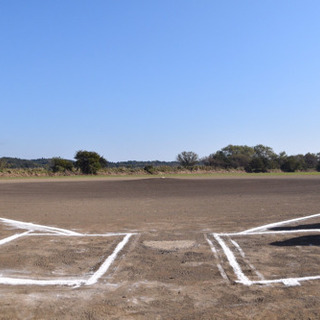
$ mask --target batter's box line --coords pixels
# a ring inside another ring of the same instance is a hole
[[[234,233],[213,233],[211,234],[216,241],[222,249],[227,259],[229,264],[232,268],[237,278],[236,282],[247,286],[256,285],[254,284],[263,285],[268,285],[272,284],[281,283],[287,286],[295,286],[300,285],[300,282],[305,281],[318,280],[320,279],[320,275],[315,276],[297,277],[286,278],[267,280],[262,279],[260,280],[250,280],[244,273],[234,254],[230,248],[226,243],[222,237],[226,237],[239,236],[261,235],[264,234],[286,234],[290,233],[311,232],[320,232],[320,229],[298,229],[294,230],[274,231],[265,231],[272,228],[282,225],[314,218],[320,217],[320,213],[313,215],[287,220],[265,225],[258,227],[246,230],[242,232]],[[237,249],[243,251],[237,243]],[[212,241],[211,246],[209,242],[212,250]]]
[[[9,285],[37,285],[41,286],[54,285],[78,287],[84,285],[92,285],[98,282],[98,281],[108,270],[117,257],[120,252],[128,242],[131,237],[138,233],[117,233],[95,234],[85,234],[59,228],[51,227],[25,222],[18,221],[10,219],[0,218],[0,223],[1,221],[6,225],[21,229],[27,229],[28,231],[16,234],[0,240],[0,246],[22,237],[39,236],[49,236],[72,237],[99,237],[124,236],[122,240],[117,245],[113,252],[105,260],[95,273],[88,278],[64,279],[44,280],[19,278],[5,277],[0,274],[0,284]],[[39,231],[41,232],[34,232]]]

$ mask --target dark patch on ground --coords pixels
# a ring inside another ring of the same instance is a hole
[[[303,236],[292,238],[282,241],[277,241],[270,243],[270,245],[277,246],[320,246],[320,236],[318,235],[306,235],[308,236]]]

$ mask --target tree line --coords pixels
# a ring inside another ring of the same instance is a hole
[[[152,174],[157,172],[154,168],[160,167],[169,169],[172,168],[178,168],[194,170],[196,168],[203,168],[215,170],[242,170],[255,173],[279,170],[285,172],[308,171],[320,171],[320,153],[312,153],[293,155],[288,155],[284,152],[276,154],[271,147],[265,146],[260,144],[253,147],[242,145],[229,145],[207,156],[200,158],[194,151],[184,151],[178,154],[175,161],[168,162],[164,161],[129,161],[116,163],[107,161],[104,157],[93,151],[80,150],[76,152],[74,160],[69,160],[58,157],[48,159],[26,160],[15,158],[0,158],[0,170],[7,168],[43,168],[51,171],[55,173],[64,172],[73,172],[78,171],[84,174],[97,174],[99,170],[107,168],[119,168],[123,167],[130,168],[142,168],[148,173]]]
[[[293,155],[287,155],[286,152],[281,152],[280,154],[276,154],[271,147],[265,146],[260,144],[253,147],[242,145],[229,145],[201,159],[198,156],[195,152],[187,151],[178,154],[177,159],[182,166],[187,167],[192,167],[196,165],[202,165],[211,167],[215,169],[223,169],[227,170],[234,169],[257,173],[262,172],[269,172],[275,170],[280,170],[284,172],[309,171],[320,171],[320,153],[312,153]]]

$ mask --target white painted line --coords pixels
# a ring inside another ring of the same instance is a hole
[[[219,260],[219,258],[217,254],[217,251],[212,242],[209,238],[208,240],[208,238],[205,234],[205,238],[209,245],[211,249],[211,250],[214,254],[215,258]]]
[[[247,236],[256,235],[281,234],[285,234],[304,233],[319,233],[320,231],[320,229],[295,229],[297,230],[293,230],[275,231],[264,231],[258,232],[242,233],[244,232],[236,233],[219,233],[220,236],[231,236],[229,237],[236,236]]]
[[[282,225],[288,224],[293,222],[302,221],[304,220],[313,218],[318,217],[320,216],[320,213],[316,214],[315,214],[303,217],[292,219],[274,223],[269,224],[254,228],[249,229],[242,232],[241,233],[245,234],[262,230],[264,230]]]
[[[234,255],[230,249],[225,243],[222,239],[218,234],[213,234],[213,235],[216,240],[220,245],[224,252],[229,262],[229,263],[233,269],[239,281],[238,282],[242,283],[242,284],[250,286],[252,283],[244,274]]]
[[[268,229],[296,222],[314,218],[320,217],[320,213],[307,216],[283,221],[264,225],[259,227],[252,228],[241,232],[212,234],[216,240],[222,248],[228,260],[230,265],[233,269],[238,279],[236,282],[247,285],[258,284],[262,285],[266,285],[280,283],[284,284],[286,286],[298,286],[303,281],[320,280],[320,276],[312,276],[292,278],[286,278],[269,280],[265,280],[261,274],[252,266],[248,260],[245,261],[256,273],[261,279],[256,281],[248,279],[244,274],[240,266],[230,248],[226,244],[221,237],[247,236],[276,234],[285,235],[283,234],[308,233],[320,233],[320,229],[306,229],[284,230],[276,230],[272,231],[268,230]],[[231,242],[238,251],[243,259],[246,259],[245,254],[237,242],[231,239],[230,240]]]
[[[212,242],[210,239],[208,239],[207,235],[204,235],[206,240],[208,243],[216,259],[216,260],[220,261],[217,251]],[[217,267],[219,271],[222,278],[228,281],[230,281],[229,280],[223,268],[220,263],[217,263]]]
[[[9,285],[33,285],[46,286],[50,285],[71,286],[79,286],[85,283],[85,280],[81,279],[75,280],[62,280],[64,279],[56,280],[43,280],[23,279],[15,278],[1,277],[0,275],[0,284]]]
[[[114,233],[96,234],[66,234],[48,233],[31,233],[27,236],[47,236],[66,237],[107,237],[124,236],[128,234],[129,233]],[[136,233],[132,233],[133,235]]]
[[[217,263],[217,266],[220,273],[223,279],[229,282],[229,280],[223,268],[220,263]]]
[[[270,280],[252,281],[253,284],[266,284],[281,283],[292,286],[293,285],[300,285],[299,282],[305,281],[316,280],[320,280],[320,275],[318,276],[301,277],[293,278],[287,278]]]
[[[237,242],[231,239],[230,238],[231,243],[236,247],[243,259],[244,257],[245,259],[245,255],[242,249]]]
[[[237,242],[231,239],[230,240],[231,242],[236,248],[245,262],[256,274],[261,280],[265,280],[264,276],[258,271],[257,270],[250,262],[246,259],[245,254],[242,249]]]
[[[52,227],[49,227],[41,225],[25,222],[18,221],[4,218],[0,218],[0,222],[1,221],[8,225],[21,229],[35,230],[39,231],[56,232],[60,234],[75,235],[80,235],[80,233],[64,229]]]
[[[8,237],[1,240],[0,241],[0,245],[2,245],[9,242],[21,237],[28,235],[31,231],[29,231],[22,233],[13,235]]]
[[[85,285],[90,285],[95,284],[98,280],[100,278],[104,275],[109,268],[110,266],[117,256],[118,253],[122,250],[133,234],[132,233],[128,233],[124,238],[116,247],[112,254],[108,257],[96,272],[86,281]]]

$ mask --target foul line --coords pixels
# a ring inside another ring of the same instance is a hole
[[[309,219],[320,216],[320,213],[316,214],[303,217],[292,219],[274,223],[269,224],[254,228],[253,228],[240,232],[240,234],[245,234],[267,229],[275,227],[282,225],[288,224],[290,223],[304,220]]]

